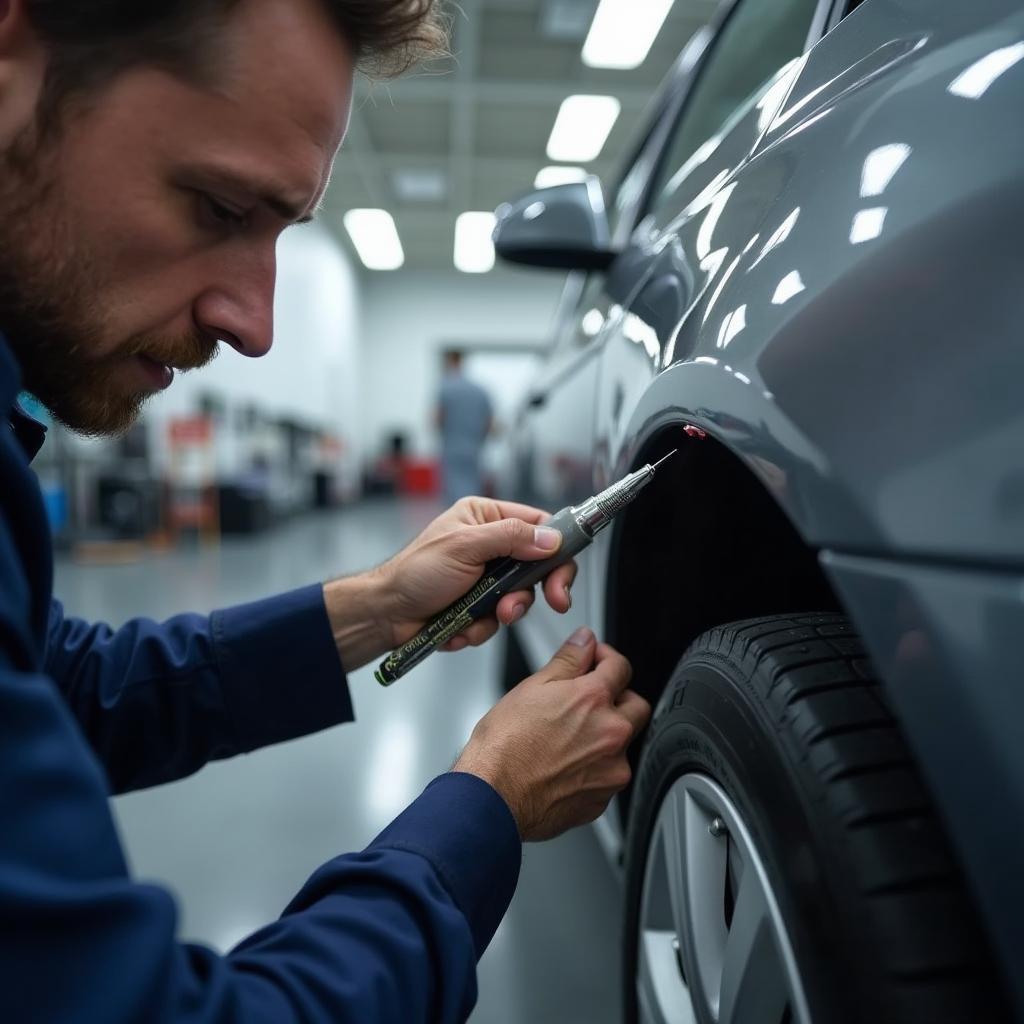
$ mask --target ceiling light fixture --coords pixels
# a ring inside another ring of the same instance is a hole
[[[392,215],[384,209],[356,208],[346,212],[343,218],[344,224],[360,259],[367,268],[373,270],[396,270],[404,264],[404,253]]]
[[[439,169],[421,168],[398,169],[392,173],[392,184],[399,199],[404,202],[440,202],[445,198],[447,190],[447,181],[445,173]]]
[[[495,254],[492,237],[496,221],[494,212],[470,211],[459,215],[456,221],[454,243],[454,262],[457,269],[467,273],[485,273],[493,268],[495,261]]]
[[[620,112],[620,101],[614,97],[595,95],[573,95],[566,98],[561,105],[547,145],[547,156],[554,161],[588,163],[599,155]]]
[[[581,182],[586,179],[587,173],[582,167],[551,165],[540,170],[537,175],[533,186],[538,189],[569,183]]]
[[[673,4],[673,0],[644,0],[643,4],[632,0],[601,0],[582,50],[582,61],[588,66],[598,68],[631,69],[640,66],[646,58]]]

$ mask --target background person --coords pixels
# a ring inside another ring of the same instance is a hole
[[[493,426],[493,407],[487,391],[479,384],[466,377],[463,372],[463,352],[449,349],[444,355],[444,369],[437,409],[437,422],[441,435],[441,470],[443,495],[446,503],[450,504],[465,496],[483,493],[485,488],[481,469],[483,448]]]

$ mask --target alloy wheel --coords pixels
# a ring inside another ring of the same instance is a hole
[[[692,773],[679,777],[666,793],[657,814],[647,854],[641,904],[637,988],[641,1020],[647,1024],[811,1024],[804,990],[776,896],[749,830],[732,799],[707,775]]]

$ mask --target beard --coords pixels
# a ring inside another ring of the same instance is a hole
[[[153,390],[130,390],[119,382],[124,365],[140,355],[182,371],[207,365],[217,354],[218,342],[197,329],[177,337],[154,334],[134,335],[112,344],[101,303],[108,286],[90,253],[87,241],[73,237],[73,212],[62,202],[54,157],[60,139],[37,145],[26,130],[0,158],[0,328],[20,365],[25,388],[49,410],[55,419],[75,432],[98,436],[123,434],[132,426]]]

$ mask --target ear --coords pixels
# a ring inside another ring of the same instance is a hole
[[[32,122],[44,82],[47,59],[46,50],[30,22],[27,11],[27,0],[0,0],[0,150],[4,149],[21,130]]]

